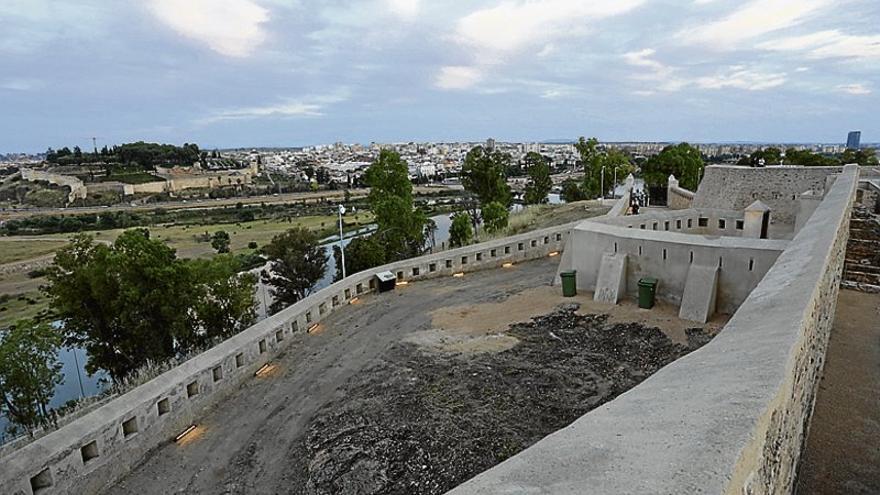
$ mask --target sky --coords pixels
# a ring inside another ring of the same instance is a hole
[[[48,147],[101,145],[140,140],[175,143],[194,142],[206,148],[294,146],[339,142],[477,141],[491,137],[506,141],[538,141],[593,136],[605,141],[676,141],[843,142],[848,130],[861,129],[864,141],[880,141],[880,3],[876,0],[487,0],[0,0],[0,152],[43,151]]]

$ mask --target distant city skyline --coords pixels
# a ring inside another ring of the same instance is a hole
[[[141,140],[173,143],[194,142],[205,148],[288,147],[333,143],[472,141],[529,142],[596,136],[603,141],[726,143],[844,143],[848,130],[861,129],[864,143],[880,141],[880,3],[870,0],[753,0],[749,1],[551,0],[432,1],[428,0],[145,0],[137,3],[94,0],[5,0],[0,7],[0,153],[45,151],[47,147],[90,146]]]

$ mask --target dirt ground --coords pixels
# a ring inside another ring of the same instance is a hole
[[[839,295],[836,317],[830,340],[823,374],[800,468],[796,493],[804,495],[821,494],[880,494],[880,323],[880,295],[842,290]]]
[[[184,445],[169,442],[153,451],[137,469],[105,493],[120,494],[215,493],[439,493],[518,451],[627,389],[670,361],[708,341],[719,323],[688,332],[668,306],[643,312],[628,305],[611,309],[609,316],[593,315],[588,295],[566,300],[550,285],[559,259],[550,258],[505,269],[493,270],[411,284],[390,293],[369,297],[328,317],[316,334],[297,336],[269,376],[248,381],[199,421],[199,434]],[[580,312],[553,310],[562,304],[582,303]],[[657,329],[630,322],[635,319],[664,327],[674,340]]]

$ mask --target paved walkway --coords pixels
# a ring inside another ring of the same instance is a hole
[[[842,289],[839,298],[836,317],[827,354],[827,358],[801,465],[796,493],[800,495],[829,494],[880,494],[880,294],[869,294]]]

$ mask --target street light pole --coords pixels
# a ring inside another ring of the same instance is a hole
[[[343,238],[343,229],[342,216],[345,212],[345,207],[341,203],[338,208],[339,228],[339,244],[341,256],[342,270],[342,279],[346,278],[346,273],[345,260]]]
[[[601,180],[600,184],[601,190],[601,197],[604,204],[604,201],[606,194],[604,187],[604,180],[605,168],[607,168],[603,165],[601,169]]]
[[[612,198],[616,198],[616,187],[618,186],[617,175],[618,166],[614,166],[614,183],[612,189],[613,189],[613,193]]]

